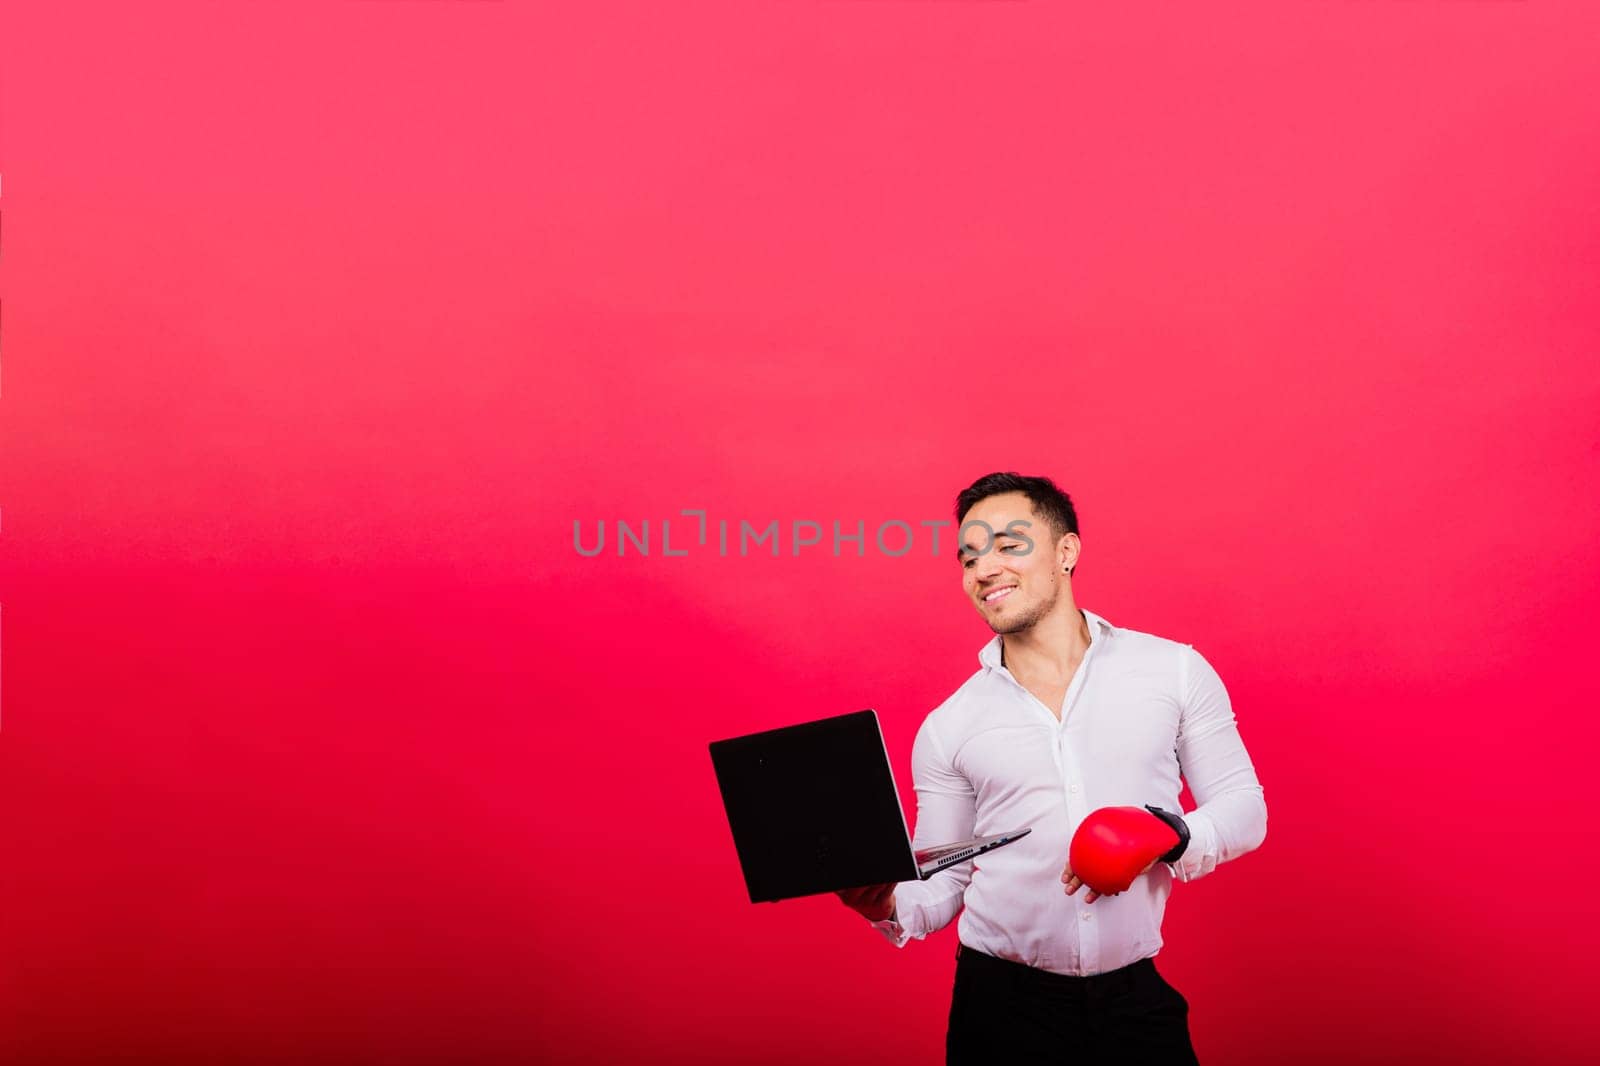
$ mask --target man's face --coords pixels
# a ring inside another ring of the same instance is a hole
[[[1006,634],[1024,632],[1055,608],[1068,577],[1064,572],[1063,550],[1073,551],[1075,561],[1076,536],[1070,533],[1057,542],[1046,523],[1032,511],[1030,501],[1022,493],[1009,493],[983,499],[963,516],[959,557],[965,593],[995,633]]]

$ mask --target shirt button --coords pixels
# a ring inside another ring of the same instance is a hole
[[[1075,783],[1070,786],[1069,791],[1076,794],[1079,790],[1079,786]]]
[[[1084,911],[1081,916],[1083,921],[1089,921],[1091,917],[1091,913],[1087,911]]]

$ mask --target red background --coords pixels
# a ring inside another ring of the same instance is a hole
[[[1161,967],[1190,1000],[1203,1062],[1573,1061],[1593,1049],[1595,671],[1600,453],[1598,9],[1582,3],[1131,4],[783,2],[665,5],[367,2],[8,6],[1,29],[4,716],[0,742],[0,1058],[8,1062],[937,1062],[953,965],[953,929],[897,953],[829,897],[755,908],[746,901],[704,746],[708,739],[876,706],[909,804],[909,746],[920,719],[971,673],[988,631],[964,602],[948,556],[852,554],[578,556],[572,522],[661,521],[691,507],[734,522],[938,520],[965,483],[995,468],[1054,475],[1079,503],[1085,549],[1075,595],[1114,623],[1194,643],[1225,678],[1269,801],[1264,848],[1172,895]]]

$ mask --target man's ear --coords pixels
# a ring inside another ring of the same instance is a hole
[[[1068,533],[1063,535],[1058,544],[1057,553],[1062,565],[1063,571],[1068,572],[1075,569],[1077,560],[1076,555],[1081,554],[1081,542],[1076,533]]]

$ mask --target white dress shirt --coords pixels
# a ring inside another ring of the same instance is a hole
[[[1190,882],[1263,843],[1267,813],[1262,789],[1239,733],[1226,689],[1212,666],[1191,645],[1120,627],[1084,609],[1091,642],[1070,683],[1059,720],[1001,664],[1002,640],[997,634],[979,653],[980,669],[924,720],[913,745],[912,768],[918,809],[912,846],[920,848],[1028,827],[1033,831],[1021,840],[895,890],[896,920],[874,923],[897,947],[942,928],[958,915],[960,943],[985,953],[1060,974],[1091,975],[1114,970],[1157,953],[1162,946],[1161,922],[1173,879]],[[1176,864],[1157,864],[1122,893],[1086,904],[1087,887],[1067,897],[1060,879],[1074,831],[1091,811],[1110,806],[1148,804],[1181,814],[1192,832],[1188,848]],[[1179,808],[1182,776],[1198,806],[1187,813]]]

